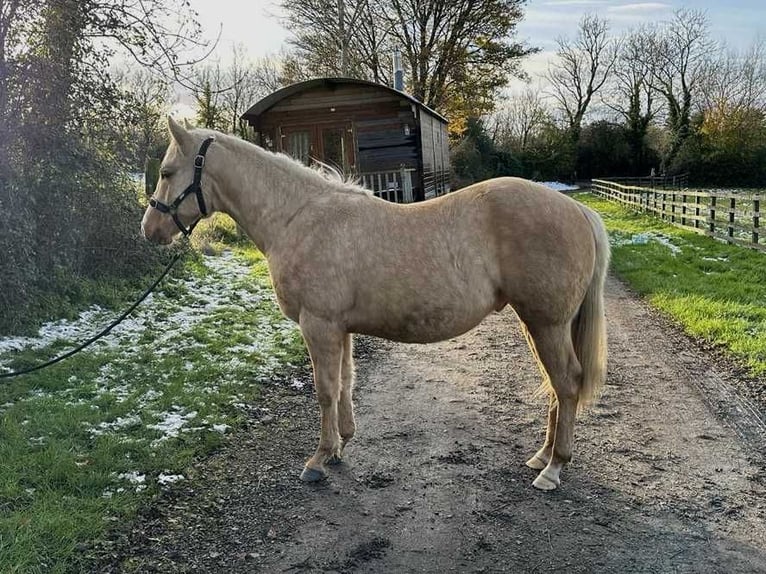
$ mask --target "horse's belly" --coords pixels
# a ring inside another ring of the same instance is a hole
[[[457,306],[412,308],[405,309],[400,312],[390,309],[385,313],[375,313],[356,316],[349,322],[349,331],[375,336],[395,341],[410,343],[427,343],[441,341],[463,334],[480,323],[484,317],[497,307],[494,301],[490,304],[476,305],[469,308]]]

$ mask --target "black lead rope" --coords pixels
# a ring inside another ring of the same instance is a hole
[[[0,373],[0,379],[15,377],[37,371],[57,363],[79,352],[106,335],[115,327],[134,311],[159,284],[165,277],[181,256],[183,252],[177,252],[166,267],[161,274],[131,306],[105,328],[97,334],[88,339],[73,349],[46,362],[32,367],[9,373]]]

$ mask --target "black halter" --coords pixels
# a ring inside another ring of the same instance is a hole
[[[215,137],[210,137],[204,140],[194,160],[194,168],[193,181],[169,206],[153,198],[149,198],[149,205],[162,213],[169,213],[177,226],[184,236],[190,235],[194,228],[200,220],[208,214],[202,193],[201,184],[202,170],[205,163],[205,155],[210,145],[214,141]],[[199,210],[202,215],[187,228],[183,225],[178,217],[178,208],[186,197],[192,193],[196,194]]]

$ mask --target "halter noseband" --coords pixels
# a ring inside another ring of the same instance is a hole
[[[194,165],[193,182],[169,205],[163,203],[153,198],[149,198],[149,205],[162,213],[170,214],[177,226],[184,236],[189,236],[199,221],[208,214],[202,193],[201,184],[202,170],[205,163],[205,155],[210,145],[216,138],[210,137],[204,140],[194,160]],[[194,192],[196,196],[201,217],[196,220],[187,228],[183,225],[178,217],[178,208],[186,197]]]

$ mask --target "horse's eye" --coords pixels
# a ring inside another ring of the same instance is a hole
[[[173,175],[172,172],[166,171],[161,171],[160,173],[160,177],[163,179],[167,179],[171,177]]]

